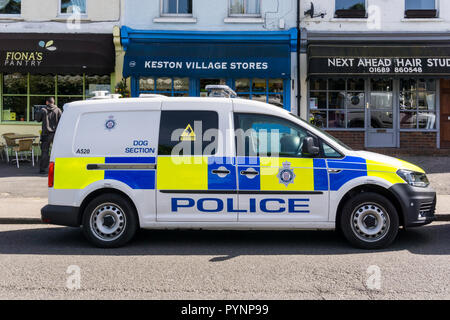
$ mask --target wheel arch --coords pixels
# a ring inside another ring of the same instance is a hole
[[[392,192],[385,188],[381,186],[372,184],[366,184],[357,186],[350,190],[344,195],[340,201],[337,209],[336,216],[335,225],[336,229],[339,229],[343,206],[349,199],[357,194],[365,192],[374,192],[386,197],[393,204],[397,211],[399,218],[400,225],[404,227],[405,216],[401,205],[399,200]]]
[[[92,200],[99,196],[103,194],[111,193],[116,194],[122,197],[128,201],[131,204],[135,211],[137,221],[140,225],[139,215],[135,204],[133,200],[124,192],[114,188],[100,188],[102,189],[97,189],[87,195],[83,200],[79,208],[78,221],[78,223],[81,227],[82,221],[82,219],[84,212],[85,209]]]

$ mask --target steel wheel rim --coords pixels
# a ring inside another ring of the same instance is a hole
[[[390,220],[386,210],[381,205],[374,203],[365,203],[358,206],[353,212],[350,219],[352,230],[359,239],[365,242],[375,242],[384,238],[390,229]]]
[[[100,240],[105,241],[112,241],[116,240],[124,233],[126,226],[126,216],[120,206],[116,204],[110,203],[106,203],[98,206],[94,209],[91,215],[90,222],[90,227],[93,232],[94,236]]]

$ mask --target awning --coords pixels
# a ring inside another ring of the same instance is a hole
[[[135,76],[160,76],[232,78],[245,77],[268,78],[289,78],[291,71],[291,52],[296,50],[296,33],[291,31],[277,32],[254,32],[246,34],[246,32],[179,32],[138,31],[124,27],[122,27],[122,43],[126,51],[123,73],[124,77]]]
[[[0,33],[0,72],[9,73],[17,72],[21,73],[44,74],[80,74],[84,73],[94,75],[110,74],[114,71],[115,61],[115,54],[112,34],[60,34],[38,33]]]
[[[327,44],[312,44],[308,46],[308,76],[338,75],[342,76],[365,75],[405,77],[442,76],[450,76],[450,44],[426,44],[421,45],[417,44],[411,45],[404,44],[400,45],[360,44],[342,44],[331,43]]]

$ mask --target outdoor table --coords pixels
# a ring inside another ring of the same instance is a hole
[[[35,139],[40,137],[33,134],[14,134],[12,135],[8,135],[8,138],[11,139],[17,140],[22,139]]]

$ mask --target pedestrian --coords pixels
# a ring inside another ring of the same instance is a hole
[[[55,105],[55,101],[53,97],[46,98],[46,107],[42,108],[36,115],[36,121],[42,122],[42,130],[40,142],[41,148],[41,157],[39,173],[43,174],[47,172],[49,164],[50,156],[50,147],[53,142],[54,136],[60,119],[63,112]]]

